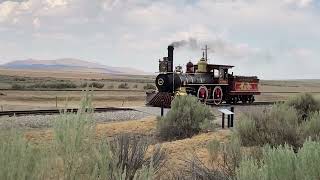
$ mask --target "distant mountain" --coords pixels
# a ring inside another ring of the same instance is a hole
[[[102,65],[98,63],[95,63],[77,59],[67,58],[63,58],[65,59],[47,60],[34,60],[36,59],[20,60],[14,61],[1,65],[0,66],[1,67],[9,69],[18,69],[41,70],[64,71],[66,71],[93,72],[111,74],[131,74],[138,75],[149,74],[147,73],[133,68],[123,67],[115,67]]]

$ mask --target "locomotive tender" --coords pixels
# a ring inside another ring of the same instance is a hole
[[[235,66],[226,65],[208,64],[207,55],[207,46],[202,58],[195,65],[191,61],[186,64],[186,71],[184,74],[181,66],[177,66],[174,71],[173,57],[174,47],[170,45],[168,48],[168,57],[164,57],[163,60],[159,60],[159,74],[156,78],[155,83],[159,91],[147,94],[147,105],[156,106],[161,106],[170,107],[173,98],[178,95],[192,95],[198,97],[198,99],[205,103],[219,105],[224,102],[231,104],[236,104],[240,102],[245,103],[253,103],[255,99],[254,95],[259,95],[259,79],[255,76],[236,76],[228,71]]]

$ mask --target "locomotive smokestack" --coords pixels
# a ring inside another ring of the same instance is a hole
[[[173,72],[173,56],[174,46],[173,45],[169,45],[168,48],[168,62],[169,60],[168,66],[168,70],[169,72]]]

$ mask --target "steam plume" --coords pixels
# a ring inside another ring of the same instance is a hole
[[[174,48],[182,48],[184,47],[194,50],[198,49],[200,46],[197,39],[196,38],[192,38],[192,37],[186,40],[182,40],[173,42],[169,45],[176,47]]]
[[[184,48],[195,51],[199,51],[206,45],[208,45],[209,49],[208,51],[211,52],[215,53],[216,55],[221,56],[225,58],[247,58],[247,57],[255,55],[260,54],[259,49],[252,48],[248,45],[246,44],[234,43],[221,38],[213,39],[206,41],[201,41],[193,37],[190,37],[190,38],[173,42],[170,44],[176,48]]]

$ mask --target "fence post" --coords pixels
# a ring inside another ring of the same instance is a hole
[[[225,123],[225,115],[226,114],[222,113],[222,129],[224,129]]]
[[[231,116],[231,127],[235,126],[234,125],[234,115],[233,113]],[[230,111],[231,109],[231,113],[232,111],[234,114],[235,111],[234,112],[234,107],[231,107]]]
[[[56,109],[58,106],[58,97],[56,96],[55,100],[56,98]]]
[[[161,117],[163,117],[164,113],[164,100],[162,98],[161,103]]]

